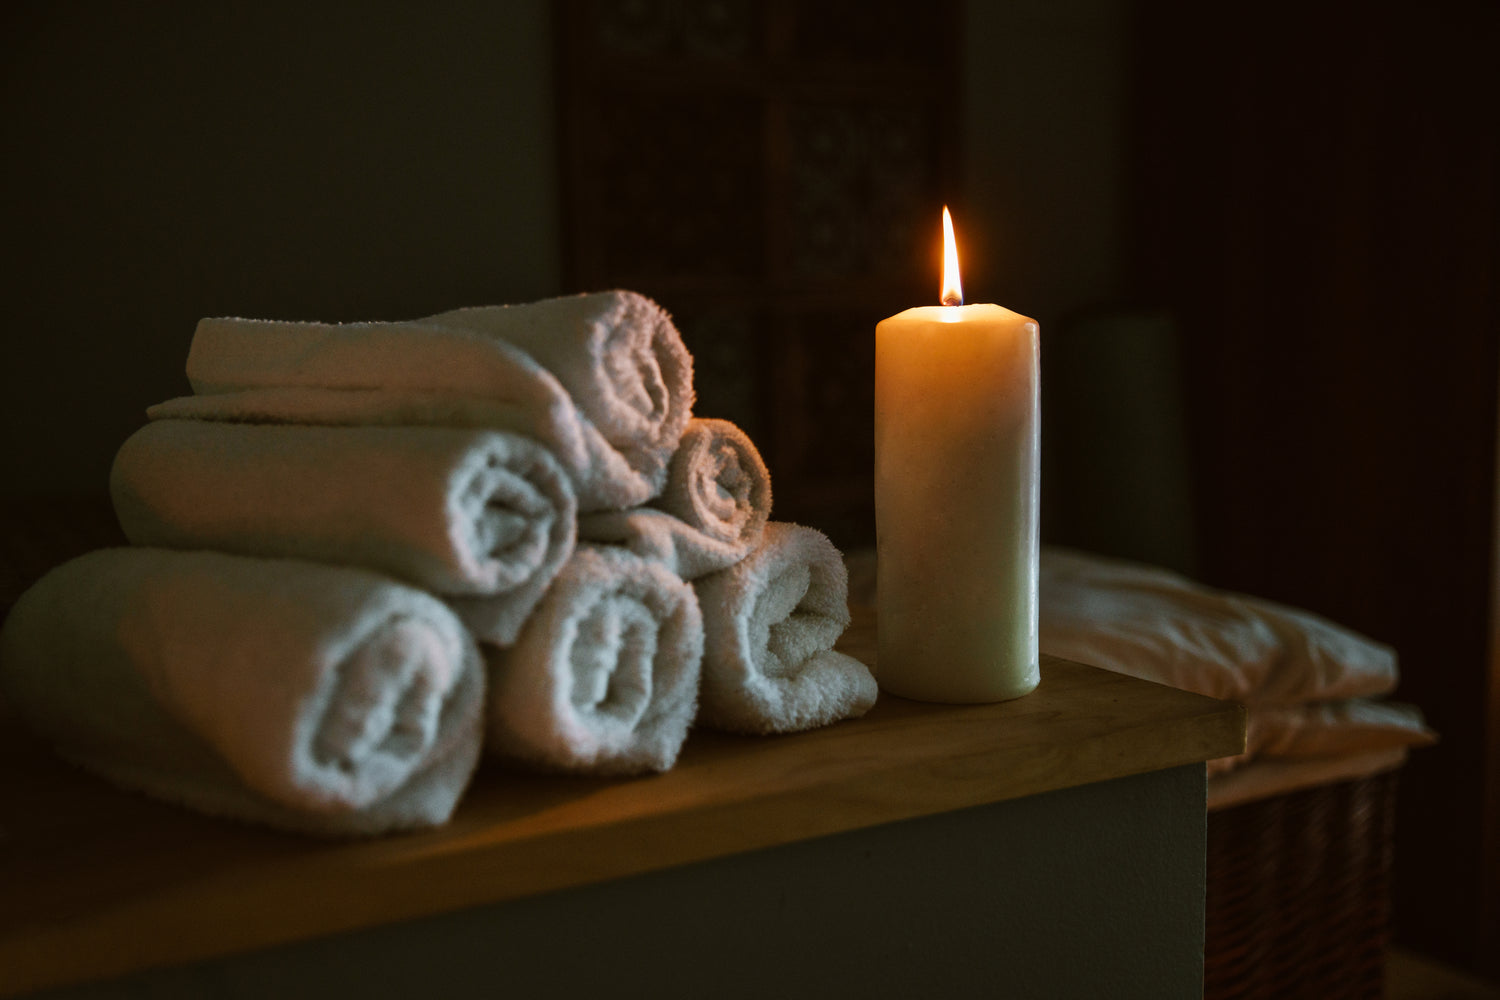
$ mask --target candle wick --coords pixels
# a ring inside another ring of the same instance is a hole
[[[960,306],[964,303],[961,292],[951,289],[942,294],[941,303],[944,306]]]

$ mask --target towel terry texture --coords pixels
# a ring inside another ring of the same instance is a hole
[[[488,746],[497,755],[551,770],[623,775],[671,768],[693,720],[703,647],[702,623],[692,588],[663,568],[622,550],[580,545],[510,649],[486,649],[490,686],[488,700]]]
[[[464,309],[413,322],[330,324],[211,318],[199,322],[186,367],[196,396],[162,403],[148,411],[153,419],[179,418],[321,424],[434,424],[495,427],[535,436],[550,448],[571,477],[581,510],[620,509],[645,503],[663,488],[668,460],[691,414],[692,362],[671,320],[655,303],[631,292],[605,292],[513,306]]]
[[[318,834],[368,834],[446,822],[480,754],[484,678],[476,646],[449,609],[434,597],[367,572],[298,561],[134,548],[96,551],[56,568],[20,598],[0,634],[0,680],[11,704],[66,757],[127,787],[216,814]]]
[[[609,291],[518,305],[465,308],[407,321],[336,324],[213,317],[198,322],[186,364],[192,395],[159,403],[117,453],[109,484],[117,516],[133,548],[98,551],[57,568],[23,595],[0,634],[0,695],[65,757],[123,786],[202,811],[319,835],[363,835],[438,825],[448,819],[482,752],[536,769],[612,776],[672,768],[693,722],[746,733],[793,732],[864,714],[878,694],[870,670],[832,647],[849,622],[846,572],[836,548],[816,530],[772,522],[770,473],[751,439],[730,421],[693,418],[693,360],[667,312],[637,292]]]
[[[594,427],[653,488],[653,495],[661,489],[668,463],[687,425],[693,403],[692,360],[668,314],[654,301],[631,291],[612,291],[551,299],[533,304],[463,308],[428,317],[424,322],[469,331],[517,346],[555,375]]]
[[[511,639],[573,549],[576,508],[569,481],[550,453],[534,440],[506,432],[420,427],[295,427],[170,420],[151,423],[129,438],[115,457],[110,489],[121,525],[132,544],[182,549],[210,549],[249,555],[294,557],[379,570],[443,595],[479,595],[469,602],[489,616],[485,638],[502,632]]]
[[[846,571],[840,553],[820,531],[791,524],[773,522],[766,524],[760,545],[741,563],[695,582],[706,633],[699,722],[716,729],[761,734],[799,731],[863,715],[877,699],[877,684],[866,665],[831,648],[849,623]]]
[[[724,543],[687,524],[665,511],[644,507],[623,511],[604,511],[581,515],[578,520],[578,534],[582,541],[605,546],[618,546],[661,566],[685,580],[692,580],[731,566],[744,557],[738,546]]]
[[[770,475],[749,437],[733,424],[722,419],[692,419],[671,459],[665,489],[647,508],[589,513],[579,519],[579,537],[586,541],[621,546],[646,559],[660,563],[686,581],[727,568],[744,559],[758,544],[771,509]]]
[[[772,508],[771,479],[763,459],[749,437],[733,423],[719,419],[695,419],[690,421],[671,460],[666,486],[653,505],[669,513],[736,553],[741,559],[757,545]]]

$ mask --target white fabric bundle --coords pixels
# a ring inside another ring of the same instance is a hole
[[[703,646],[702,624],[692,588],[662,568],[621,550],[580,546],[559,575],[511,649],[487,650],[490,688],[487,707],[489,748],[498,755],[547,769],[605,774],[629,774],[671,768],[693,720]]]
[[[472,331],[519,347],[556,377],[594,427],[657,492],[661,488],[667,464],[687,426],[693,403],[692,360],[669,316],[657,303],[635,292],[613,291],[550,299],[534,304],[464,308],[429,317],[425,322]]]
[[[1039,646],[1042,652],[1247,706],[1247,752],[1207,762],[1210,775],[1219,776],[1254,759],[1303,760],[1400,751],[1432,742],[1435,737],[1415,707],[1373,699],[1394,690],[1399,676],[1394,650],[1308,612],[1240,594],[1211,589],[1166,569],[1051,546],[1041,549]],[[875,600],[875,553],[867,550],[848,557],[852,600],[869,606]]]
[[[1409,704],[1363,699],[1314,702],[1296,706],[1268,706],[1251,716],[1248,741],[1265,754],[1282,758],[1305,758],[1400,747],[1427,745],[1435,742],[1435,735],[1426,727],[1421,711]]]
[[[666,486],[650,507],[591,513],[579,518],[579,537],[585,540],[624,547],[646,559],[660,563],[687,581],[726,568],[744,559],[758,544],[771,510],[770,476],[763,461],[750,438],[729,421],[697,418],[690,421],[670,462]]]
[[[1341,756],[1430,745],[1437,737],[1426,725],[1421,711],[1408,704],[1356,698],[1307,702],[1299,705],[1252,705],[1247,708],[1246,751],[1242,754],[1208,761],[1208,773],[1215,776],[1260,758],[1305,759]]]
[[[720,542],[663,511],[647,507],[622,511],[604,511],[581,515],[578,520],[579,540],[603,546],[618,546],[648,561],[659,564],[678,577],[690,581],[733,565],[745,556],[736,547]]]
[[[420,427],[306,427],[172,421],[151,422],[126,441],[116,456],[110,487],[121,525],[132,544],[184,549],[210,549],[249,555],[294,557],[379,570],[444,595],[477,595],[460,604],[487,618],[482,638],[509,642],[573,549],[576,511],[569,481],[550,453],[534,440],[506,432]]]
[[[757,545],[772,508],[771,478],[763,460],[750,438],[730,421],[707,418],[690,421],[672,458],[666,486],[653,505],[669,513],[743,557]]]
[[[1059,548],[1043,549],[1040,574],[1040,646],[1046,653],[1217,698],[1257,705],[1293,705],[1310,701],[1376,696],[1394,690],[1398,675],[1394,650],[1310,613],[1252,597],[1205,587],[1171,571]]]
[[[866,665],[831,648],[849,623],[846,571],[839,552],[822,533],[795,524],[767,523],[760,546],[741,563],[696,582],[706,635],[699,721],[716,729],[761,734],[800,731],[863,715],[877,700],[877,684]]]
[[[1217,698],[1238,701],[1247,705],[1247,744],[1245,753],[1207,762],[1213,776],[1260,758],[1330,757],[1431,743],[1434,738],[1417,708],[1370,699],[1393,691],[1399,678],[1394,650],[1310,613],[1241,594],[1211,589],[1168,570],[1051,547],[1043,549],[1040,576],[1040,648],[1046,653]]]
[[[295,561],[134,548],[95,551],[57,568],[21,596],[0,634],[0,680],[12,705],[67,758],[122,785],[207,812],[317,834],[366,834],[435,825],[447,820],[477,761],[481,738],[483,679],[477,648],[448,607],[426,594],[366,572]]]
[[[514,306],[463,310],[411,322],[331,324],[212,318],[199,321],[186,367],[196,395],[161,403],[149,410],[150,417],[308,424],[429,424],[513,430],[536,438],[549,447],[572,479],[580,510],[618,509],[639,505],[659,493],[665,481],[666,463],[691,413],[691,359],[669,318],[651,301],[631,292],[607,292]]]

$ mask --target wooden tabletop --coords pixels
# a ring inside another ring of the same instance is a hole
[[[981,706],[923,705],[884,695],[867,717],[804,734],[756,739],[695,731],[672,772],[628,781],[538,776],[482,767],[451,823],[436,832],[353,842],[322,842],[206,818],[121,791],[61,763],[3,716],[0,722],[0,995],[117,975],[561,889],[810,838],[1205,760],[1243,750],[1244,718],[1241,707],[1045,656],[1039,690],[1017,701]],[[874,633],[869,612],[860,612],[840,648],[873,663]]]

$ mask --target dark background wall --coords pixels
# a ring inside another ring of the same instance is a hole
[[[0,286],[8,355],[0,384],[6,491],[21,494],[101,490],[115,449],[142,421],[145,406],[188,391],[182,368],[195,322],[207,314],[339,320],[405,318],[464,304],[530,300],[559,291],[549,6],[541,1],[436,7],[403,4],[273,3],[23,3],[0,6],[0,228],[5,244]]]
[[[542,0],[509,3],[376,4],[18,3],[0,7],[0,232],[5,233],[0,298],[11,334],[0,392],[7,494],[48,494],[101,490],[114,452],[151,403],[188,391],[181,371],[195,322],[205,314],[336,320],[403,318],[464,304],[524,301],[562,292],[551,6]],[[1123,15],[1116,0],[1073,0],[1065,4],[974,4],[963,35],[945,40],[964,67],[963,119],[966,281],[972,299],[1003,302],[1046,321],[1116,291]]]
[[[1312,5],[1289,20],[1270,10],[1248,15],[1194,2],[1140,3],[1131,28],[1135,91],[1131,123],[1129,285],[1134,295],[1171,307],[1180,327],[1202,574],[1215,583],[1308,607],[1396,646],[1403,662],[1400,696],[1422,706],[1443,742],[1415,755],[1403,778],[1398,828],[1396,913],[1403,938],[1456,962],[1482,962],[1500,976],[1500,763],[1492,651],[1497,373],[1500,367],[1500,102],[1492,57],[1500,43],[1500,8],[1488,3]]]

